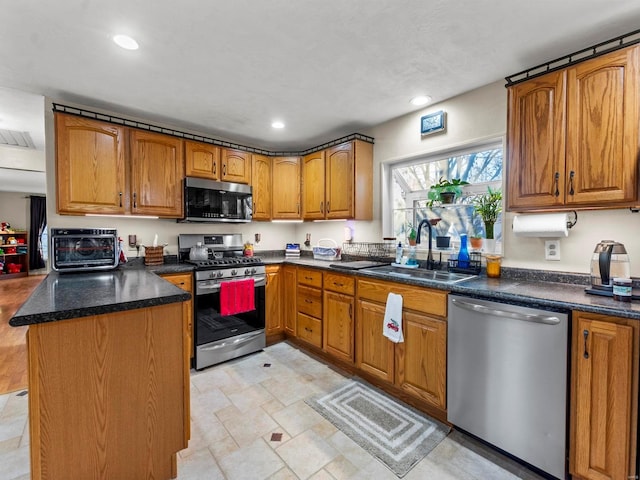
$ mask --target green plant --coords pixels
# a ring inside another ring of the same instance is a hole
[[[475,198],[473,202],[474,207],[474,211],[480,215],[485,225],[486,238],[490,239],[494,238],[494,233],[493,228],[502,210],[502,193],[500,189],[493,190],[489,186],[487,193],[481,195]]]
[[[412,223],[408,223],[407,226],[407,238],[410,240],[415,240],[417,236],[417,232],[415,228],[413,227]]]
[[[470,184],[467,181],[456,178],[448,180],[443,177],[440,177],[439,181],[431,186],[428,195],[429,202],[428,205],[432,206],[434,201],[441,201],[441,194],[451,193],[458,197],[462,192],[462,186]]]

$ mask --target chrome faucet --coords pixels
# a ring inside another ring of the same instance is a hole
[[[419,244],[421,243],[421,232],[423,225],[428,224],[428,242],[427,265],[427,269],[432,270],[440,266],[440,262],[436,262],[433,260],[432,249],[432,226],[436,225],[441,219],[438,218],[434,219],[424,219],[418,224],[417,230],[416,243]]]

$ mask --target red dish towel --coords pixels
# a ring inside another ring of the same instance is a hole
[[[242,280],[225,282],[220,283],[220,314],[224,316],[236,314],[255,310],[255,291],[254,278]]]

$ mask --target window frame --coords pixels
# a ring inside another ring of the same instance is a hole
[[[499,186],[503,193],[503,218],[504,216],[504,203],[506,160],[506,135],[500,135],[470,141],[440,149],[390,160],[381,164],[381,217],[383,237],[395,237],[393,221],[394,209],[392,198],[393,190],[393,169],[399,167],[405,167],[428,162],[434,162],[456,156],[460,156],[483,150],[495,148],[502,148],[502,178]],[[498,182],[484,182],[464,187],[468,192],[485,193],[487,185],[494,185]]]

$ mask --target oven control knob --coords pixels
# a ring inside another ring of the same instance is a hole
[[[252,268],[250,273],[253,274],[255,274],[257,272],[256,268]]]
[[[232,270],[231,273],[232,276],[236,276],[237,274],[237,270]]]
[[[252,272],[248,269],[245,269],[244,274],[244,275],[248,275]]]
[[[216,275],[219,278],[223,276],[223,272],[222,271],[218,271]]]

